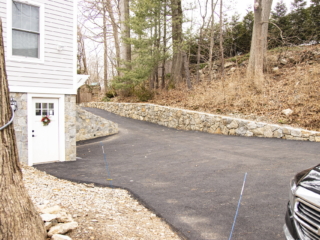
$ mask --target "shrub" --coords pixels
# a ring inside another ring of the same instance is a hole
[[[134,92],[135,96],[140,100],[138,101],[147,102],[149,100],[153,99],[154,95],[154,92],[153,91],[148,89],[143,85],[142,85],[138,87],[137,87]]]

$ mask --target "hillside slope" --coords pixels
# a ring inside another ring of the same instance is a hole
[[[241,56],[227,60],[226,77],[223,81],[219,75],[219,69],[222,67],[217,64],[217,69],[211,75],[215,78],[210,81],[210,75],[206,67],[201,70],[201,80],[199,84],[193,84],[193,90],[187,90],[185,86],[177,86],[173,89],[167,91],[157,90],[153,100],[148,101],[151,103],[205,112],[226,115],[230,115],[248,119],[268,122],[280,124],[286,124],[311,130],[320,130],[320,96],[319,92],[320,86],[320,45],[275,49],[268,52],[268,67],[262,93],[258,93],[252,86],[252,82],[246,79],[245,74],[248,56]],[[128,98],[117,97],[114,101],[138,102],[134,97]],[[294,110],[292,114],[288,116],[281,112],[286,109]],[[195,73],[192,81],[195,82]]]

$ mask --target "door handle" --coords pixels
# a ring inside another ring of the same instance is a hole
[[[32,135],[32,137],[35,137],[35,135]]]

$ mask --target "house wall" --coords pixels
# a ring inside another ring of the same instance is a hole
[[[76,78],[76,25],[75,21],[76,17],[76,9],[74,1],[70,0],[59,1],[49,0],[45,1],[41,0],[32,0],[27,2],[32,5],[42,4],[43,14],[43,18],[39,19],[44,21],[40,25],[40,39],[42,46],[43,54],[43,58],[39,59],[15,56],[11,56],[11,26],[12,12],[11,8],[12,0],[0,0],[0,16],[3,22],[4,38],[7,71],[10,91],[13,92],[53,93],[68,94],[76,94],[75,84]],[[26,0],[18,0],[23,2]]]
[[[17,101],[18,109],[19,110],[15,111],[14,126],[16,137],[19,155],[20,162],[28,164],[28,123],[28,119],[27,115],[28,111],[27,93],[10,93],[10,97],[14,98]],[[76,160],[76,105],[75,103],[76,99],[76,95],[66,95],[64,99],[66,100],[64,104],[65,108],[65,160],[68,161]]]
[[[28,164],[28,139],[27,122],[27,108],[28,110],[27,101],[27,94],[25,93],[10,93],[10,97],[14,98],[17,102],[18,109],[19,110],[15,111],[14,126],[18,149],[20,162],[22,162],[26,164]]]
[[[76,160],[76,119],[77,115],[76,110],[76,95],[66,95],[65,98],[65,160],[68,161]]]

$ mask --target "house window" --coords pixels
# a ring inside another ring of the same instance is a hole
[[[39,23],[39,7],[26,4],[14,1],[13,0],[12,15],[12,55],[30,57],[35,58],[39,58],[39,39],[40,33],[39,28],[40,30]]]

